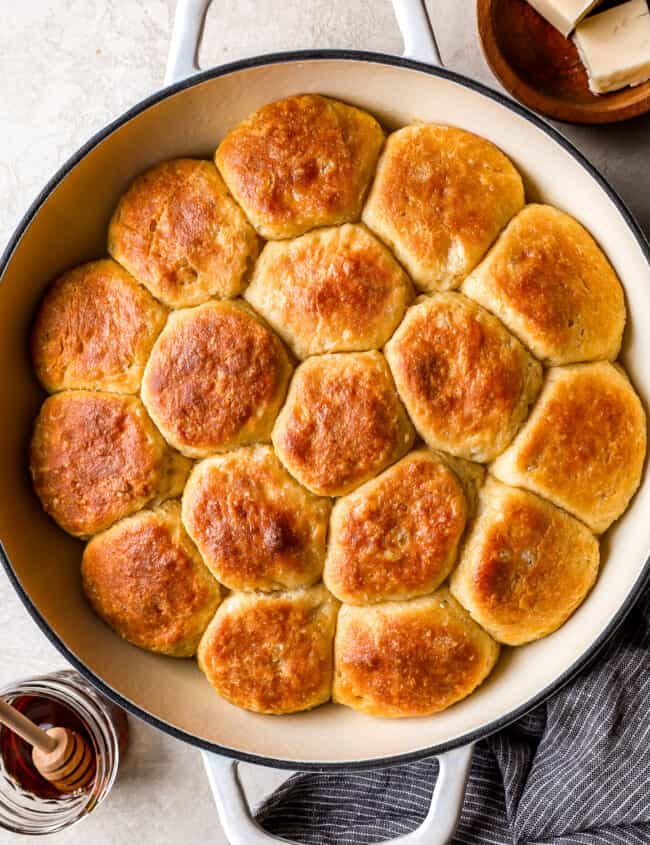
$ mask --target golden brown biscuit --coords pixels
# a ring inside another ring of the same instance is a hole
[[[286,402],[273,428],[272,439],[278,456],[294,477],[307,488],[318,495],[336,496],[345,494],[369,479],[405,454],[413,443],[414,431],[398,397],[387,365],[381,353],[373,351],[362,353],[341,353],[310,358],[298,367],[290,386]]]
[[[433,453],[448,466],[453,472],[461,483],[467,504],[467,510],[468,518],[474,517],[478,504],[478,497],[479,491],[485,479],[486,473],[485,468],[480,464],[456,457],[444,452],[436,451]]]
[[[399,393],[418,431],[428,445],[467,459],[481,462],[491,460],[506,447],[528,414],[529,405],[535,400],[541,385],[542,368],[496,318],[462,295],[455,293],[440,293],[420,300],[412,307],[386,347],[385,352]]]
[[[283,467],[270,446],[259,445],[208,458],[195,466],[183,494],[183,522],[208,567],[219,581],[232,590],[262,590],[291,589],[310,585],[320,577],[325,556],[330,500],[317,498],[301,487]]]
[[[445,588],[432,595],[403,602],[390,602],[370,607],[342,606],[339,615],[335,644],[335,670],[333,697],[335,701],[375,716],[390,718],[425,716],[441,711],[470,694],[488,675],[497,661],[500,647],[471,618]]]
[[[185,307],[199,304],[213,297],[225,298],[237,296],[243,288],[259,250],[258,238],[241,210],[229,194],[224,183],[212,162],[193,159],[177,159],[158,164],[137,178],[120,201],[109,225],[108,246],[109,253],[150,290],[152,294],[171,307]]]
[[[237,302],[217,302],[213,301],[194,308],[173,312],[156,343],[146,367],[141,390],[142,399],[152,418],[169,443],[189,457],[202,457],[239,445],[268,439],[275,419],[283,400],[292,368],[287,353],[279,339],[244,305]]]
[[[300,359],[316,354],[343,351],[359,351],[382,347],[398,325],[412,297],[411,282],[388,250],[361,225],[347,224],[340,227],[317,230],[294,240],[268,243],[263,250],[245,294],[246,300],[261,313]]]
[[[49,397],[44,403],[37,418],[31,443],[30,466],[35,490],[46,512],[68,533],[83,537],[102,531],[118,520],[140,509],[152,501],[179,495],[185,483],[190,466],[186,459],[169,449],[137,397],[103,392],[65,391]]]
[[[499,232],[524,205],[524,191],[521,177],[506,156],[487,140],[455,127],[420,124],[402,128],[389,136],[379,162],[375,179],[362,215],[363,220],[395,253],[420,289],[426,291],[444,290],[456,287],[480,260]]]
[[[625,306],[622,288],[613,269],[591,236],[575,219],[553,207],[530,204],[512,220],[483,261],[463,283],[462,292],[493,312],[544,363],[554,365],[601,359],[615,359],[619,353],[625,321]]]
[[[328,551],[323,576],[326,586],[340,600],[353,605],[371,604],[382,601],[408,599],[431,593],[445,580],[455,563],[459,541],[464,530],[469,508],[462,482],[440,454],[423,449],[410,453],[379,476],[336,502],[332,513]]]
[[[638,397],[622,369],[606,361],[551,369],[547,373],[541,394],[527,422],[510,446],[493,464],[492,473],[503,482],[531,490],[578,517],[596,533],[604,532],[626,509],[640,482],[646,450],[646,417]]]
[[[174,657],[190,657],[195,654],[202,635],[220,603],[220,587],[202,562],[200,556],[182,526],[179,501],[168,501],[154,510],[142,511],[121,521],[106,531],[93,537],[87,545],[82,558],[82,577],[85,594],[98,615],[121,636],[138,647]]]
[[[99,260],[82,265],[63,274],[49,288],[39,308],[32,335],[32,357],[36,374],[44,388],[50,392],[68,389],[96,389],[135,394],[139,388],[145,364],[155,340],[165,324],[168,312],[118,264],[111,260]]]
[[[332,225],[358,219],[367,187],[372,176],[384,136],[383,130],[374,118],[366,112],[329,98],[309,94],[289,97],[263,106],[226,135],[215,153],[216,164],[230,190],[260,234],[268,239],[293,237],[315,227]]]
[[[198,653],[199,666],[217,693],[233,704],[259,713],[282,714],[310,709],[328,700],[331,694],[332,672],[332,649],[338,604],[321,584],[304,590],[274,594],[233,593],[222,604],[201,640]]]
[[[451,576],[450,589],[453,595],[495,640],[510,645],[519,645],[546,636],[561,626],[582,602],[596,580],[599,564],[599,545],[592,533],[580,522],[536,495],[503,485],[490,478],[481,492],[479,514],[464,545],[460,561]]]

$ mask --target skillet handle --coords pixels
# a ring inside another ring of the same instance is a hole
[[[426,64],[443,67],[443,65],[431,23],[424,0],[392,0],[393,8],[404,43],[404,49],[403,56]]]
[[[199,71],[198,56],[206,15],[212,0],[177,0],[171,39],[164,81],[166,86],[191,76]],[[403,37],[405,47],[403,55],[408,58],[432,65],[441,66],[442,63],[424,0],[392,0],[397,22]]]
[[[421,826],[409,834],[390,840],[391,845],[445,845],[451,841],[462,809],[466,785],[471,765],[473,745],[467,745],[438,756],[439,772],[428,813]],[[223,829],[230,845],[266,845],[273,842],[295,844],[268,833],[253,819],[238,774],[238,762],[203,750],[202,756]]]
[[[182,80],[200,71],[198,63],[198,55],[203,33],[207,12],[212,0],[177,0],[170,44],[164,80],[165,86]]]

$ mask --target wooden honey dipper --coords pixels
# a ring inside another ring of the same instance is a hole
[[[0,699],[0,722],[18,735],[32,746],[32,761],[38,773],[62,793],[70,793],[87,787],[95,776],[95,760],[93,752],[84,738],[74,731],[61,727],[52,727],[45,732],[11,705]]]

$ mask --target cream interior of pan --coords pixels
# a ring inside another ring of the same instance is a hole
[[[242,70],[201,83],[147,109],[108,136],[73,168],[40,209],[13,255],[0,288],[0,359],[2,363],[0,470],[3,486],[0,510],[0,536],[21,584],[50,626],[74,654],[113,689],[149,713],[189,734],[239,751],[291,761],[331,763],[364,760],[417,751],[481,728],[527,702],[569,668],[605,629],[638,579],[650,549],[650,485],[646,479],[626,515],[604,540],[602,572],[596,586],[582,607],[558,632],[541,641],[516,650],[506,650],[495,672],[475,694],[436,717],[395,721],[377,720],[331,704],[305,714],[277,717],[255,715],[229,705],[212,691],[193,661],[153,656],[124,643],[91,612],[81,596],[79,572],[82,545],[65,535],[42,512],[28,481],[26,452],[32,421],[43,398],[31,372],[28,354],[28,332],[35,308],[48,282],[65,268],[104,254],[106,225],[117,199],[135,175],[155,162],[175,156],[210,156],[227,129],[261,104],[295,92],[321,92],[370,110],[390,129],[416,120],[450,123],[483,135],[503,149],[524,175],[529,198],[551,203],[574,215],[592,231],[612,262],[625,287],[629,317],[623,360],[645,402],[650,392],[650,269],[641,249],[613,202],[582,166],[554,140],[520,116],[484,96],[454,82],[409,69],[354,60],[324,59],[281,63]]]

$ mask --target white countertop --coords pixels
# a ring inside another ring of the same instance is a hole
[[[24,211],[51,174],[95,131],[162,84],[174,2],[167,0],[0,0],[0,226],[0,252]],[[132,845],[164,845],[177,842],[225,844],[198,751],[131,719],[131,746],[116,786],[106,803],[83,823],[48,840],[59,845]],[[206,28],[201,64],[205,67],[262,52],[308,47],[347,47],[399,53],[401,41],[388,0],[285,0],[243,0],[231,4],[215,3]],[[649,115],[630,122],[603,128],[561,127],[615,185],[646,231],[650,231],[650,119]],[[30,620],[4,575],[0,573],[0,686],[16,678],[63,667],[65,662]],[[473,0],[429,0],[428,4],[445,65],[498,88],[481,55],[476,32]],[[246,765],[246,778],[255,801],[285,777]],[[19,842],[21,837],[0,834],[1,843]]]

